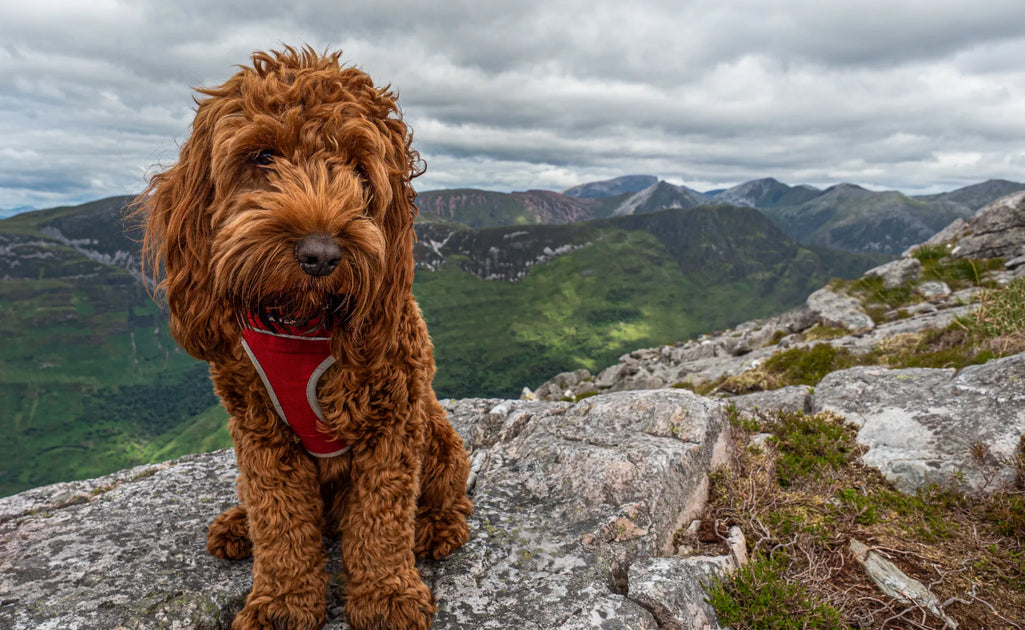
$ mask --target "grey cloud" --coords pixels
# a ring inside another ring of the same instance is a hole
[[[193,86],[218,85],[255,50],[307,43],[318,49],[344,48],[346,58],[397,89],[429,170],[417,187],[557,188],[631,172],[649,172],[697,187],[728,185],[769,174],[790,183],[828,184],[844,179],[871,186],[907,189],[949,188],[992,177],[1024,180],[1025,102],[1025,11],[1018,0],[857,1],[833,4],[810,0],[650,0],[638,3],[550,2],[394,2],[389,4],[256,0],[209,3],[198,0],[92,5],[71,2],[0,7],[0,207],[80,200],[140,190],[156,165],[172,162],[191,120]]]

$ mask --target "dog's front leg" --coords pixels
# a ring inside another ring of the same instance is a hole
[[[357,630],[424,630],[430,627],[436,608],[432,596],[415,566],[414,551],[414,523],[419,482],[419,453],[415,450],[416,438],[402,430],[381,432],[372,439],[354,443],[350,490],[344,504],[341,526],[341,543],[347,576],[347,593],[346,614],[351,625]]]
[[[245,605],[234,621],[233,630],[284,628],[305,630],[320,628],[325,620],[327,578],[322,537],[323,504],[319,489],[315,464],[292,443],[279,436],[263,433],[236,442],[237,461],[241,474],[239,487],[240,497],[247,511],[248,529],[253,548],[253,587]]]

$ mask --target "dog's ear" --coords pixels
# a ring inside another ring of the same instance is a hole
[[[398,328],[407,320],[404,316],[411,300],[414,270],[413,248],[415,237],[413,226],[418,210],[415,204],[415,194],[411,181],[425,171],[420,155],[412,147],[412,134],[402,120],[393,95],[385,89],[378,93],[378,114],[375,123],[383,143],[382,170],[386,174],[390,200],[377,219],[384,236],[386,245],[384,275],[379,289],[362,324],[332,345],[337,356],[348,356],[355,349],[373,354],[373,349],[384,349],[401,341],[402,337]]]
[[[416,195],[411,181],[424,172],[425,168],[418,152],[412,148],[412,134],[400,118],[388,118],[385,122],[387,130],[387,162],[391,192],[391,202],[385,214],[383,225],[388,245],[388,260],[389,274],[394,274],[383,288],[387,292],[395,292],[395,296],[386,296],[385,302],[391,301],[389,297],[400,300],[411,292],[413,281],[413,244],[416,239],[413,227],[418,210],[415,204]]]
[[[214,126],[219,115],[218,99],[212,98],[199,102],[190,137],[182,144],[178,163],[167,170],[153,176],[147,189],[136,199],[137,213],[144,221],[145,229],[143,240],[143,270],[165,293],[171,313],[171,332],[180,345],[192,355],[205,361],[214,361],[230,354],[233,324],[222,305],[213,300],[212,275],[210,267],[212,227],[210,208],[214,200],[214,188],[210,171]]]

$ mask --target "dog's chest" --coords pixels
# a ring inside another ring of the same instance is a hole
[[[243,329],[243,346],[257,371],[278,414],[298,436],[309,453],[318,457],[331,457],[345,452],[350,446],[329,435],[322,409],[317,398],[317,385],[322,375],[335,361],[330,348],[330,337],[324,329],[303,330],[287,326],[276,326],[274,331],[268,330],[252,319],[249,326]]]

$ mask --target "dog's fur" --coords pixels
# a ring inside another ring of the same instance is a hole
[[[241,502],[216,518],[208,530],[207,551],[220,558],[253,557],[253,588],[233,628],[319,628],[325,621],[327,575],[322,533],[339,536],[346,576],[346,615],[355,629],[428,628],[437,609],[415,566],[415,557],[441,558],[465,542],[471,504],[465,495],[469,465],[462,441],[447,420],[431,388],[434,369],[432,344],[412,293],[415,204],[410,180],[424,171],[392,93],[355,68],[339,66],[339,55],[289,48],[257,54],[221,87],[202,89],[190,137],[181,146],[179,163],[154,176],[137,203],[145,222],[144,250],[147,272],[163,279],[175,339],[192,355],[209,362],[215,389],[230,414],[230,429],[240,471],[238,492]],[[331,324],[331,351],[336,361],[319,382],[317,393],[330,435],[351,445],[349,453],[322,459],[310,456],[275,410],[260,377],[239,343],[249,313],[276,313],[301,322],[317,319]],[[309,275],[297,263],[296,242],[309,234],[327,234],[341,247],[342,260],[330,275]]]

